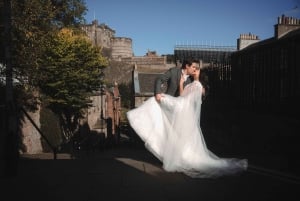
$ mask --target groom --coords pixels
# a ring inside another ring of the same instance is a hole
[[[155,83],[154,90],[154,94],[157,101],[160,102],[161,98],[163,97],[161,85],[167,83],[167,89],[166,94],[168,94],[174,96],[179,96],[179,85],[181,77],[182,75],[185,79],[184,86],[192,82],[192,77],[189,75],[192,75],[196,68],[198,61],[194,60],[184,60],[180,69],[179,67],[173,67],[171,68],[163,74],[162,74],[156,78]]]

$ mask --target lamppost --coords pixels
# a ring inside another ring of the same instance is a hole
[[[103,119],[104,119],[103,114],[103,95],[106,93],[104,93],[105,91],[103,83],[104,77],[105,75],[102,69],[101,68],[100,77],[100,88],[99,92],[101,97],[101,111],[100,118]]]
[[[94,126],[92,127],[95,129],[102,129],[106,128],[106,119],[104,119],[103,110],[103,95],[105,95],[105,85],[103,83],[104,77],[105,75],[102,68],[101,67],[101,71],[99,77],[100,75],[100,85],[99,94],[101,99],[99,100],[101,101],[100,106],[101,107],[100,114],[100,118],[97,118],[97,120]]]

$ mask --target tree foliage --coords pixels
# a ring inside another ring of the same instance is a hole
[[[48,45],[53,34],[62,27],[76,26],[81,21],[86,10],[85,3],[81,0],[32,0],[28,1],[22,0],[12,0],[12,38],[13,40],[11,45],[13,50],[12,55],[14,63],[13,64],[15,70],[15,74],[19,80],[24,82],[24,77],[26,77],[26,81],[32,82],[35,81],[36,71],[38,67],[38,60],[43,53],[43,49]]]
[[[77,27],[84,22],[84,18],[83,16],[85,13],[87,9],[85,5],[85,1],[83,0],[51,0],[51,2],[55,11],[54,15],[55,17],[53,21],[57,26],[62,27],[68,27],[73,26]]]
[[[11,37],[12,39],[9,45],[11,50],[10,54],[12,63],[14,79],[18,81],[20,87],[23,87],[22,93],[18,93],[19,98],[18,99],[21,105],[31,106],[31,109],[37,103],[36,98],[31,94],[35,93],[39,77],[39,61],[43,55],[46,48],[51,45],[53,36],[57,31],[63,27],[77,27],[83,20],[83,16],[87,9],[83,0],[15,0],[11,0]],[[1,49],[5,49],[3,48],[5,38],[1,37],[0,41]],[[0,27],[4,24],[3,17],[1,14]],[[4,57],[0,56],[0,63],[4,63]],[[4,9],[3,4],[0,4],[1,12]],[[2,71],[2,75],[3,77],[6,71]]]
[[[50,1],[41,1],[33,0],[31,1],[12,1],[12,44],[11,42],[12,50],[12,59],[13,63],[14,75],[22,85],[30,88],[35,85],[36,81],[36,75],[38,67],[37,59],[41,56],[43,52],[43,48],[46,44],[51,34],[54,27],[51,26],[51,22],[54,16],[52,6]]]
[[[59,116],[66,135],[66,139],[68,139],[77,127],[79,118],[80,120],[82,110],[88,107],[90,102],[89,98],[92,91],[99,87],[100,80],[99,73],[100,68],[105,68],[108,64],[107,59],[101,55],[101,50],[91,44],[85,36],[76,34],[70,29],[61,29],[55,36],[54,35],[51,43],[46,49],[40,61],[41,61],[39,71],[39,84],[42,94],[45,94],[44,99],[47,103],[49,108]]]
[[[105,57],[101,56],[100,49],[94,48],[81,33],[80,25],[84,22],[84,15],[87,9],[84,0],[11,0],[12,8],[11,36],[12,40],[10,44],[12,52],[11,56],[14,78],[19,81],[22,93],[17,94],[22,102],[18,103],[22,105],[29,103],[33,106],[38,103],[37,90],[42,92],[43,104],[47,104],[50,109],[61,118],[61,122],[67,139],[78,125],[78,120],[81,116],[81,110],[89,106],[88,97],[89,93],[99,85],[99,67],[103,67],[107,66],[107,61]],[[0,45],[4,39],[0,38]]]

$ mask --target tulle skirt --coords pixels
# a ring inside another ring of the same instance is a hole
[[[246,159],[228,158],[220,158],[207,149],[200,126],[200,120],[201,102],[199,103],[198,97],[174,97],[167,95],[163,95],[165,96],[159,104],[154,97],[150,98],[139,107],[129,111],[127,117],[131,126],[139,136],[145,143],[145,147],[163,163],[164,170],[171,172],[182,172],[189,176],[202,178],[209,177],[209,178],[235,174],[239,173],[247,169],[248,163]]]

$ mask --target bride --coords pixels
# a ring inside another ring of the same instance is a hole
[[[183,77],[180,82],[180,97],[175,97],[165,94],[159,103],[154,96],[150,98],[139,107],[127,112],[127,117],[131,126],[145,143],[145,147],[161,161],[163,165],[163,169],[169,172],[182,172],[189,176],[196,178],[208,178],[236,174],[246,170],[248,165],[247,159],[227,158],[220,158],[208,150],[200,127],[200,118],[203,88],[199,80],[200,72],[200,68],[196,68],[193,76],[195,80],[183,89]]]

